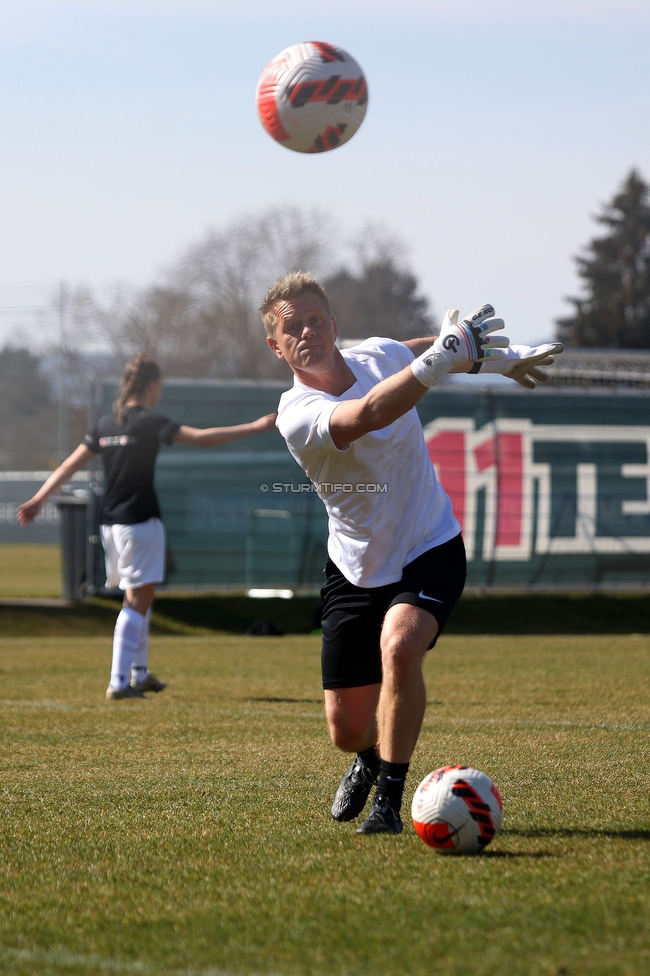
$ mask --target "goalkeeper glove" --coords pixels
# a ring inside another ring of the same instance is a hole
[[[458,323],[458,309],[449,309],[444,317],[439,335],[429,349],[411,364],[411,370],[418,381],[427,387],[434,387],[444,375],[455,367],[472,362],[479,363],[488,359],[502,359],[509,342],[506,336],[490,337],[490,333],[501,329],[505,326],[502,319],[494,318],[495,311],[491,304],[486,304],[476,309]]]
[[[510,345],[504,353],[504,358],[497,360],[491,359],[476,364],[470,372],[497,373],[509,377],[529,389],[534,389],[537,382],[547,382],[549,376],[538,367],[553,365],[554,357],[563,351],[562,343],[556,342],[533,347],[522,345]]]

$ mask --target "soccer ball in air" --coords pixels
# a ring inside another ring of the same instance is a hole
[[[500,827],[502,818],[502,801],[498,790],[488,776],[476,769],[460,765],[443,767],[431,773],[419,784],[412,801],[412,817],[415,830],[424,842],[443,854],[476,854],[491,842]]]
[[[328,151],[346,143],[356,133],[365,116],[368,99],[367,85],[361,67],[348,53],[337,47],[323,42],[310,41],[296,44],[285,49],[268,64],[259,81],[256,94],[257,109],[262,123],[267,132],[283,146],[301,153],[318,153]]]

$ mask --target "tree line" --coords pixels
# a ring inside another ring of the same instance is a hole
[[[191,248],[149,288],[124,290],[103,302],[86,290],[78,290],[71,303],[76,334],[86,343],[100,340],[110,346],[116,356],[124,360],[142,349],[159,362],[165,373],[177,376],[257,379],[286,377],[286,371],[265,345],[258,307],[265,290],[279,276],[293,270],[309,270],[317,274],[329,294],[342,338],[364,338],[377,333],[399,339],[426,335],[435,327],[428,299],[419,293],[417,279],[406,263],[402,246],[383,229],[369,225],[358,238],[347,241],[326,214],[295,209],[272,209],[258,216],[243,216],[222,230],[211,232]]]
[[[326,213],[293,209],[271,209],[260,215],[244,215],[221,230],[212,231],[191,247],[150,287],[117,289],[108,300],[80,286],[68,297],[68,338],[65,353],[66,407],[69,432],[65,449],[73,447],[83,433],[89,371],[115,375],[140,348],[159,361],[167,376],[268,379],[287,378],[286,370],[265,346],[257,306],[269,283],[290,270],[309,269],[318,275],[329,294],[342,339],[361,339],[378,334],[402,340],[435,332],[436,320],[398,241],[382,227],[370,225],[350,241]],[[604,232],[591,240],[575,260],[584,294],[568,298],[573,313],[556,321],[557,335],[568,346],[594,348],[650,348],[650,187],[634,168],[595,219]],[[43,469],[56,462],[58,386],[45,356],[10,346],[0,351],[0,469]],[[85,350],[100,345],[105,352],[91,363]]]
[[[430,334],[435,322],[428,299],[420,293],[416,277],[408,267],[401,244],[380,227],[370,225],[349,242],[327,214],[274,208],[259,216],[243,216],[221,231],[213,231],[192,247],[152,287],[118,293],[111,302],[103,303],[84,289],[77,292],[72,303],[81,336],[107,340],[117,357],[124,359],[142,347],[177,375],[268,378],[284,375],[283,368],[261,343],[257,305],[269,282],[291,269],[309,269],[318,275],[328,291],[342,338],[364,338],[375,333],[401,339]],[[573,311],[555,322],[557,337],[571,347],[650,348],[650,188],[635,168],[594,219],[605,231],[592,239],[575,259],[583,295],[566,298]]]
[[[330,295],[342,338],[357,339],[379,334],[401,339],[431,334],[436,324],[428,299],[422,295],[401,243],[380,226],[369,225],[355,238],[348,241],[327,215],[294,208],[242,216],[223,229],[210,232],[147,288],[119,288],[106,300],[82,286],[67,296],[66,348],[39,355],[22,348],[6,347],[0,354],[0,469],[43,470],[56,463],[59,437],[58,410],[59,367],[63,356],[67,442],[62,453],[73,448],[83,435],[90,374],[115,376],[137,351],[144,350],[161,365],[164,374],[176,377],[273,379],[289,377],[286,370],[266,346],[258,307],[264,292],[277,277],[291,270],[308,269],[318,274]]]

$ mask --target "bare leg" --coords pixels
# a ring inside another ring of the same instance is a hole
[[[398,604],[388,610],[383,624],[381,642],[383,676],[378,711],[378,723],[381,758],[392,763],[409,763],[418,738],[426,705],[426,694],[422,671],[423,656],[438,630],[437,621],[430,613],[408,604]]]
[[[352,752],[360,752],[377,743],[377,726],[376,715],[381,686],[379,683],[357,687],[325,690],[325,706],[329,732],[333,744],[343,751]]]
[[[426,703],[425,687],[422,672],[422,661],[427,648],[437,633],[438,623],[430,613],[408,604],[400,604],[388,609],[382,629],[381,644],[383,678],[378,707],[378,723],[381,759],[376,792],[370,812],[365,820],[357,829],[357,833],[366,834],[386,833],[401,834],[403,827],[400,810],[409,762],[419,735]]]
[[[401,833],[402,827],[399,811],[408,763],[418,738],[426,703],[426,697],[422,671],[422,661],[426,650],[437,633],[437,621],[430,613],[407,604],[399,604],[387,612],[382,629],[381,642],[383,683],[359,687],[325,691],[326,712],[331,741],[342,750],[360,753],[376,745],[379,732],[379,752],[382,760],[376,797],[371,813],[357,831],[363,833]],[[331,815],[338,821],[352,820],[362,811],[378,772],[376,765],[368,762],[366,757],[357,756],[343,778],[334,798]]]
[[[134,589],[126,589],[123,602],[123,606],[134,610],[144,617],[152,605],[154,600],[155,590],[155,584],[146,584],[142,586]]]
[[[333,801],[331,812],[334,820],[345,821],[353,819],[361,813],[376,779],[378,768],[378,759],[375,747],[377,739],[377,726],[376,715],[381,685],[377,684],[325,691],[325,704],[330,736],[334,745],[345,751],[364,754],[363,758],[357,755],[343,777]]]

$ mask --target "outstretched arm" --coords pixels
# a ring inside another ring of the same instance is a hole
[[[409,348],[416,358],[430,348],[430,347],[439,336],[433,336],[403,340],[402,344]]]
[[[276,412],[259,418],[253,422],[226,427],[218,427],[202,429],[182,425],[173,439],[175,443],[189,444],[194,446],[207,447],[217,445],[267,431],[275,428]]]
[[[428,390],[414,375],[409,365],[399,372],[383,380],[370,390],[363,398],[341,402],[335,408],[330,418],[329,428],[332,439],[337,448],[344,449],[368,432],[381,429],[391,424],[418,403]]]
[[[37,516],[44,502],[59,488],[70,479],[72,475],[84,467],[95,454],[84,444],[80,444],[76,449],[53,473],[34,496],[17,508],[17,521],[24,526],[33,521]]]
[[[494,318],[494,308],[488,304],[478,308],[458,324],[458,310],[448,310],[442,324],[440,336],[431,341],[427,339],[410,340],[406,343],[416,355],[414,362],[404,369],[377,384],[363,398],[340,402],[331,414],[329,426],[331,437],[337,448],[344,449],[368,432],[381,429],[388,426],[417,404],[427,391],[449,371],[467,371],[476,362],[490,356],[497,358],[503,355],[502,348],[507,347],[508,341],[506,337],[491,338],[490,333],[503,328],[503,320]]]

